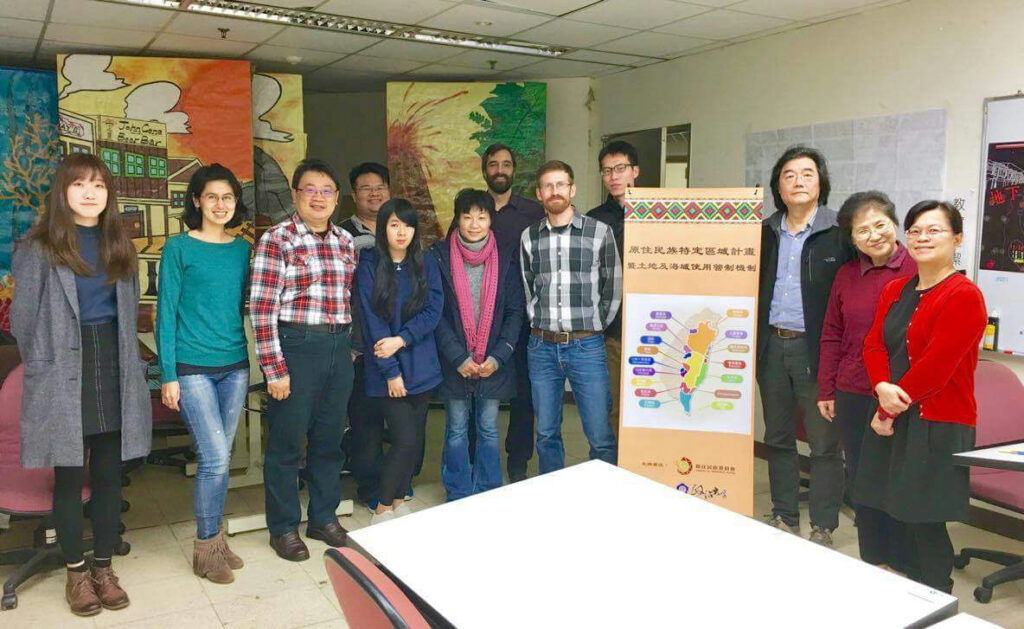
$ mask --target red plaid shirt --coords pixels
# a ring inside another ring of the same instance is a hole
[[[346,324],[351,322],[351,288],[356,262],[352,238],[343,230],[332,224],[323,239],[314,234],[296,214],[292,219],[279,223],[265,233],[256,248],[251,277],[250,312],[255,337],[258,360],[268,383],[288,376],[288,370],[280,345],[278,334],[278,322],[313,325],[322,324]]]

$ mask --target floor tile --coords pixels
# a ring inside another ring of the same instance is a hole
[[[180,611],[115,625],[119,629],[160,629],[171,628],[194,629],[218,629],[223,626],[221,621],[211,604],[207,604]]]
[[[190,574],[168,579],[151,581],[134,585],[122,580],[122,585],[131,599],[131,605],[125,609],[111,612],[106,610],[95,618],[97,626],[104,627],[143,620],[201,607],[208,606],[210,602],[205,595],[196,578]]]
[[[316,584],[308,583],[304,586],[254,596],[239,595],[214,603],[214,608],[225,627],[254,628],[300,627],[315,623],[334,620],[340,617],[340,612],[327,601]]]

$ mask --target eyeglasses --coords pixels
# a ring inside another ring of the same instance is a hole
[[[321,189],[313,187],[307,187],[300,189],[295,189],[298,191],[306,198],[312,198],[318,195],[318,194],[326,198],[332,197],[337,193],[336,189],[330,187]]]
[[[906,231],[906,235],[908,239],[918,239],[923,235],[927,235],[929,239],[936,238],[952,230],[934,226],[923,230],[919,228],[912,228]]]
[[[791,182],[795,181],[799,179],[803,181],[812,181],[818,179],[818,173],[815,171],[805,171],[800,173],[790,172],[784,173],[781,178],[782,181]]]
[[[236,198],[233,194],[217,195],[212,193],[208,193],[201,196],[204,202],[210,205],[214,205],[220,202],[226,205],[234,205],[236,202]]]
[[[382,194],[388,191],[388,187],[384,185],[380,185],[376,186],[359,186],[355,189],[358,194],[366,194],[375,193]]]
[[[609,177],[613,174],[622,174],[629,168],[633,167],[633,164],[627,163],[621,163],[613,166],[601,168],[600,171],[601,175],[606,178]]]
[[[885,223],[880,223],[870,227],[864,227],[857,230],[854,234],[855,239],[860,240],[868,240],[876,233],[882,236],[888,235],[893,231],[894,227],[891,223],[887,222]]]
[[[547,193],[556,192],[562,193],[568,191],[573,184],[569,182],[555,182],[555,183],[539,186],[539,189]]]

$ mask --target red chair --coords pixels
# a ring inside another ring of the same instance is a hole
[[[370,561],[352,548],[330,548],[325,553],[324,560],[328,576],[349,626],[361,629],[425,629],[431,626],[408,597],[400,590],[398,586]]]
[[[1016,374],[1003,364],[989,361],[979,361],[975,381],[975,395],[978,407],[978,417],[976,429],[976,443],[978,448],[1007,442],[1024,440],[1024,426],[1020,414],[1024,404],[1024,386]],[[1024,515],[1024,473],[983,467],[971,467],[971,494],[974,498]],[[984,578],[974,592],[974,597],[981,603],[990,602],[995,585],[1024,579],[1024,557],[1006,552],[965,547],[955,558],[956,568],[964,568],[973,557],[1006,566]]]

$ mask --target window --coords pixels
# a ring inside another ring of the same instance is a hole
[[[171,191],[170,203],[171,207],[176,208],[183,208],[185,205],[185,192],[177,191]]]
[[[101,158],[107,166],[113,176],[120,176],[122,173],[120,162],[120,153],[118,150],[109,148],[101,148]],[[74,147],[72,147],[72,151],[75,151]]]
[[[134,177],[139,178],[145,176],[144,167],[144,159],[143,155],[130,152],[125,152],[125,175],[128,177]]]
[[[89,147],[84,146],[75,144],[71,144],[71,149],[72,153],[81,153],[86,154],[90,153]]]
[[[149,178],[167,178],[167,161],[166,159],[154,156],[149,156]]]

